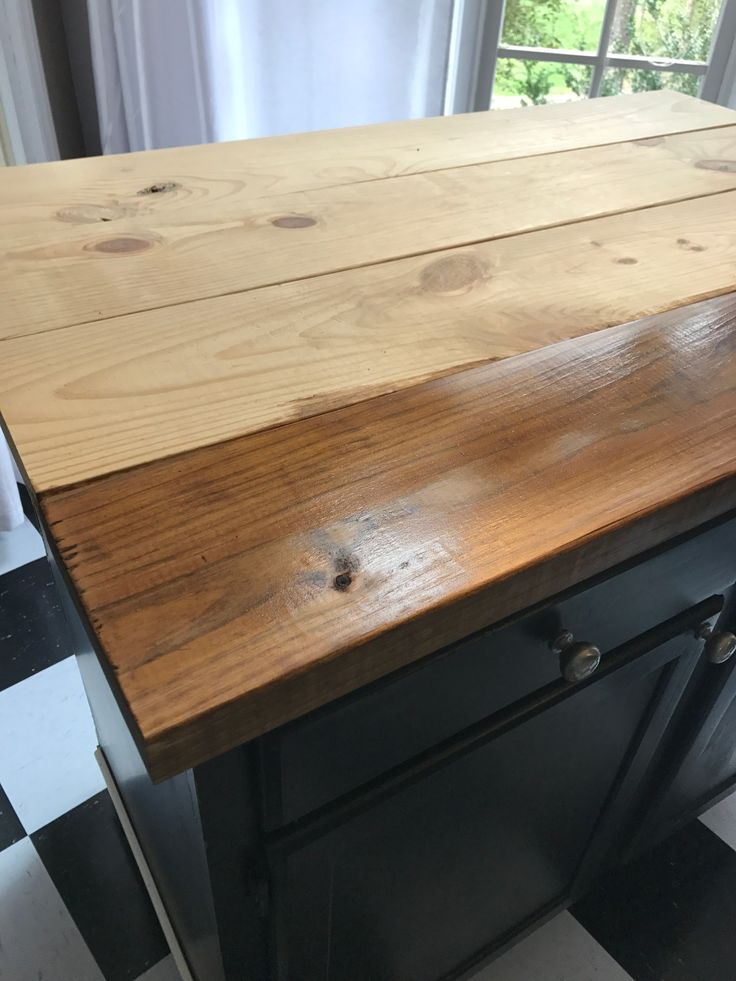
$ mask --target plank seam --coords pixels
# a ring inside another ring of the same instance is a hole
[[[322,279],[326,277],[394,263],[425,256],[451,252],[490,242],[496,242],[589,223],[628,214],[632,214],[709,198],[721,195],[736,194],[736,188],[730,187],[701,194],[679,197],[634,208],[610,211],[582,218],[541,225],[511,233],[492,235],[488,237],[469,239],[459,244],[411,252],[376,261],[369,261],[332,269],[326,272],[305,275],[197,298],[143,308],[110,316],[81,321],[26,333],[14,334],[0,338],[0,343],[34,337],[94,324],[102,324],[129,317],[213,301],[222,298],[252,293],[261,290],[277,289],[288,285]]]

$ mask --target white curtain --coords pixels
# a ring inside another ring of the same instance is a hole
[[[108,153],[377,122],[442,113],[453,6],[453,0],[88,0],[94,73],[103,150]]]

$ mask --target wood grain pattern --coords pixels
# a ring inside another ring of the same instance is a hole
[[[95,222],[68,220],[69,211],[61,212],[61,220],[31,223],[25,207],[4,209],[5,233],[14,246],[5,255],[13,286],[8,296],[3,331],[9,336],[278,283],[591,217],[729,189],[736,186],[736,138],[732,127],[662,139],[573,151],[561,160],[546,156],[505,163],[495,163],[244,202],[239,207],[228,199],[193,198],[180,209]],[[556,171],[555,194],[549,194],[551,170]]]
[[[94,177],[83,183],[90,161],[79,161],[76,169],[58,164],[40,173],[29,167],[0,178],[2,230],[6,283],[0,336],[16,336],[244,290],[576,220],[733,188],[736,184],[736,139],[733,128],[707,130],[711,121],[735,122],[732,111],[685,99],[686,114],[671,94],[665,99],[625,102],[593,112],[561,107],[563,112],[511,117],[518,123],[506,123],[506,114],[491,115],[484,123],[476,117],[403,123],[404,140],[420,141],[424,129],[439,133],[460,168],[439,170],[431,161],[409,167],[410,175],[323,187],[310,178],[308,136],[303,137],[307,164],[303,169],[287,154],[288,165],[299,174],[299,191],[265,195],[258,182],[235,176],[227,158],[233,153],[270,161],[277,169],[286,166],[272,141],[210,147],[193,154],[207,161],[204,171],[166,173],[155,183],[156,193],[131,192],[111,178],[107,191],[99,191]],[[366,129],[322,135],[342,161],[390,138]],[[507,154],[524,155],[531,139],[535,154],[543,146],[571,153],[505,162]],[[662,140],[664,126],[706,126],[706,130]],[[64,198],[58,185],[73,175],[78,184]],[[636,141],[654,129],[661,135],[618,146],[625,132]],[[496,162],[477,164],[476,143]],[[574,150],[592,139],[613,145]],[[530,125],[533,120],[554,120],[554,128]],[[406,174],[404,165],[386,167],[387,173]],[[183,151],[166,151],[172,163]],[[347,178],[363,173],[350,166]],[[37,178],[30,202],[28,185]],[[27,189],[12,188],[22,178]]]
[[[397,389],[473,364],[505,358],[567,338],[736,288],[736,191],[706,198],[573,225],[285,285],[0,343],[0,407],[36,490],[42,491],[255,431]]]
[[[316,417],[40,497],[46,520],[137,726],[139,742],[153,777],[163,778],[278,725],[736,505],[736,298],[730,296],[480,367]]]
[[[155,197],[156,207],[169,208],[168,185],[197,176],[217,189],[219,182],[234,182],[249,198],[373,180],[491,161],[501,160],[733,124],[732,110],[671,91],[664,90],[556,105],[426,118],[266,138],[104,156],[9,168],[0,181],[0,205],[22,203],[34,207],[138,205],[140,197]]]

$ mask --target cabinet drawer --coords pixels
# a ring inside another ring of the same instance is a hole
[[[572,631],[576,639],[590,641],[606,652],[721,590],[733,581],[736,564],[736,520],[732,519],[612,571],[605,579],[593,581],[512,622],[487,630],[265,736],[260,742],[263,777],[264,822],[269,829],[297,819],[491,714],[525,697],[559,677],[559,663],[549,644],[563,629]]]

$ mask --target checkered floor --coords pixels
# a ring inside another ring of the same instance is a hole
[[[180,981],[116,817],[93,754],[97,741],[40,536],[29,522],[13,533],[0,534],[0,980],[13,981]]]
[[[40,537],[28,521],[19,531],[0,536],[0,980],[18,981],[180,981],[93,758],[95,735]],[[635,864],[607,878],[593,895],[548,923],[477,976],[482,981],[736,981],[736,795],[718,806]]]

